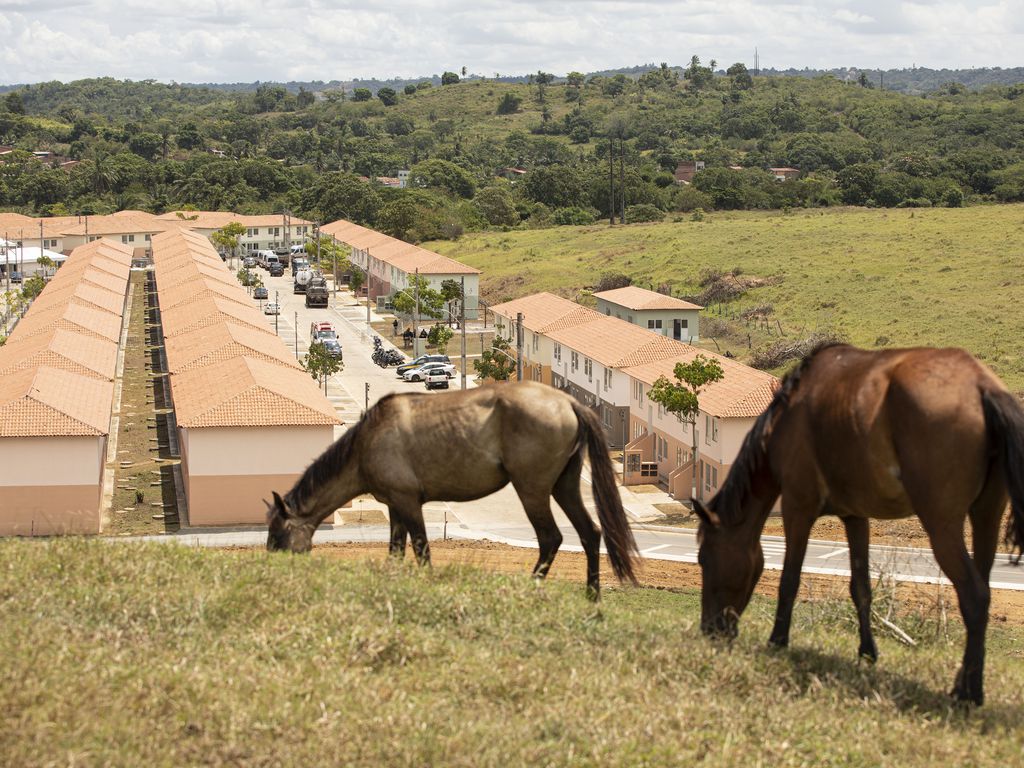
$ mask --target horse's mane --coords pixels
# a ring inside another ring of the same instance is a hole
[[[290,491],[286,495],[285,499],[289,507],[296,511],[300,510],[305,502],[309,500],[316,490],[335,477],[350,460],[359,437],[366,429],[371,429],[381,421],[383,410],[380,406],[396,395],[388,395],[383,398],[368,411],[334,443],[317,458],[306,470]]]
[[[732,524],[743,522],[740,518],[743,503],[751,489],[754,476],[761,470],[767,460],[767,443],[778,420],[788,407],[793,393],[797,390],[804,375],[817,354],[829,347],[838,346],[837,342],[819,344],[809,352],[794,369],[784,377],[771,402],[756,420],[753,426],[746,436],[736,459],[715,499],[715,512],[723,523]]]

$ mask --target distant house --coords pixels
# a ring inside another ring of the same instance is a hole
[[[690,184],[695,174],[700,171],[705,169],[705,161],[685,161],[679,163],[674,173],[675,184]]]
[[[691,343],[699,340],[699,312],[703,307],[686,301],[635,286],[626,287],[595,293],[594,297],[597,301],[597,312],[618,318],[676,340]]]
[[[800,170],[795,168],[787,167],[772,167],[768,169],[774,176],[777,181],[784,181],[797,178],[800,174]]]

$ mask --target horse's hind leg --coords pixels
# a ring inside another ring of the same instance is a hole
[[[390,532],[389,549],[389,556],[398,559],[404,558],[407,539],[407,530],[397,511],[389,507]]]
[[[404,554],[406,534],[409,536],[414,554],[421,565],[430,565],[430,553],[421,506],[418,501],[408,501],[389,504],[389,512],[392,522],[392,555],[395,547],[399,546],[399,552]],[[396,545],[396,529],[400,538],[400,543]]]
[[[862,517],[846,516],[841,518],[845,528],[849,548],[851,569],[850,593],[858,615],[860,639],[859,656],[873,662],[877,661],[878,653],[872,632],[870,619],[872,596],[869,569],[869,546],[870,536],[869,521]]]
[[[594,601],[599,600],[600,588],[599,570],[600,562],[600,533],[587,511],[583,502],[580,486],[580,476],[582,465],[582,457],[578,452],[573,457],[557,481],[553,490],[553,496],[574,527],[580,538],[587,560],[587,596]]]
[[[538,539],[539,557],[531,575],[538,579],[545,578],[562,542],[562,535],[555,522],[550,506],[550,490],[528,490],[523,488],[513,480],[513,484],[522,503],[528,518],[534,528]]]

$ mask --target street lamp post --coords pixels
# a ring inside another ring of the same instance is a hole
[[[279,333],[278,332],[278,320],[280,311],[279,296],[279,291],[275,289],[275,334]]]

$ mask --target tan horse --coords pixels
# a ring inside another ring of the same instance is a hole
[[[429,563],[430,556],[421,505],[429,501],[467,501],[484,497],[512,483],[538,536],[539,558],[533,572],[540,579],[546,575],[563,539],[549,507],[553,495],[577,531],[586,555],[588,592],[595,600],[599,593],[599,548],[602,531],[613,570],[620,579],[635,581],[632,558],[638,553],[619,495],[602,428],[593,412],[566,394],[540,383],[525,382],[438,394],[407,394],[386,396],[310,466],[284,499],[274,492],[274,505],[269,508],[268,550],[309,551],[316,527],[340,506],[366,492],[388,505],[391,529],[390,553],[402,557],[408,536],[419,562]],[[595,528],[581,497],[580,480],[585,450],[589,454],[593,488],[601,530]]]
[[[860,654],[874,661],[877,653],[870,625],[871,595],[868,568],[869,518],[892,519],[917,515],[929,537],[938,564],[955,587],[967,632],[965,653],[952,693],[960,701],[983,703],[984,647],[990,597],[988,581],[996,550],[1000,523],[1009,495],[1013,510],[1004,536],[1011,546],[1024,550],[1024,410],[991,371],[963,350],[923,348],[869,352],[838,344],[812,352],[784,382],[771,404],[753,426],[722,489],[706,506],[694,502],[701,519],[702,627],[706,633],[733,636],[764,565],[759,537],[769,512],[781,492],[786,552],[771,643],[787,646],[791,617],[810,529],[820,515],[837,514],[846,525],[851,559],[851,592],[860,624]],[[969,555],[964,539],[965,518],[971,521],[974,553]]]

